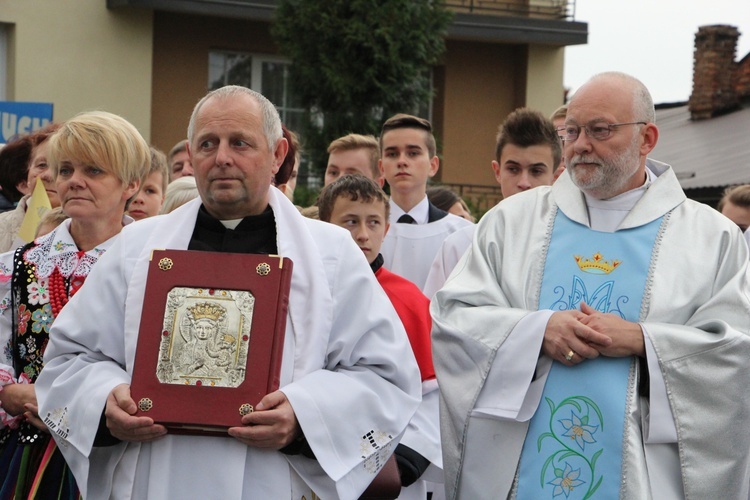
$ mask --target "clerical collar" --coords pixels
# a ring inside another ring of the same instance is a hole
[[[378,255],[370,265],[371,269],[375,273],[382,267],[384,263],[384,259],[382,255],[383,254],[378,254]]]
[[[252,231],[267,225],[274,220],[273,212],[269,204],[262,213],[255,215],[249,215],[239,219],[233,219],[221,220],[214,217],[207,212],[204,205],[201,205],[198,214],[197,224],[201,224],[205,228],[221,231],[225,229],[235,230],[243,232]]]
[[[243,217],[239,219],[221,220],[220,221],[221,223],[225,228],[234,230],[243,221]]]
[[[273,254],[277,253],[275,217],[270,205],[260,214],[243,217],[233,230],[226,227],[223,222],[212,216],[201,206],[197,216],[195,228],[188,249],[195,250],[200,250],[249,253],[260,253]]]
[[[390,208],[390,223],[393,224],[403,215],[408,213],[415,220],[417,224],[427,224],[429,219],[429,201],[426,195],[421,201],[408,212],[406,212],[394,202],[392,198],[389,200]]]

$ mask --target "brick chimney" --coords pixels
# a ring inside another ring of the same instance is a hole
[[[736,70],[735,55],[739,32],[736,27],[726,25],[700,26],[695,38],[693,90],[689,102],[689,109],[693,120],[707,119],[739,107],[739,101],[733,85]]]
[[[737,70],[736,79],[734,83],[734,87],[739,99],[741,100],[750,100],[750,52],[745,57],[740,60],[737,65]]]

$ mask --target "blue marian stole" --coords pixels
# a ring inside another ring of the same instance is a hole
[[[622,470],[623,436],[631,381],[630,374],[635,357],[611,358],[601,356],[593,360],[585,360],[571,368],[554,361],[538,408],[531,420],[521,457],[518,475],[517,498],[534,500],[559,498],[567,500],[596,498],[607,499],[619,498]],[[558,311],[579,309],[582,301],[601,312],[616,314],[629,321],[638,323],[654,244],[661,224],[661,218],[644,226],[610,233],[598,232],[571,221],[558,209],[551,237],[541,287],[539,308]]]

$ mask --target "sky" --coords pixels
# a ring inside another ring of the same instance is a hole
[[[576,7],[575,20],[588,23],[588,45],[569,46],[565,49],[564,84],[572,93],[591,76],[602,71],[621,71],[637,77],[650,89],[655,103],[687,101],[692,90],[693,53],[695,36],[700,26],[722,24],[736,26],[740,32],[735,61],[750,53],[750,0],[574,0]]]

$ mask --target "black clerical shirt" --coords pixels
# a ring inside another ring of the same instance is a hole
[[[273,254],[278,254],[275,220],[273,212],[269,205],[260,215],[245,216],[235,229],[228,229],[217,219],[209,214],[202,204],[198,213],[195,227],[188,246],[188,250],[240,253]]]

